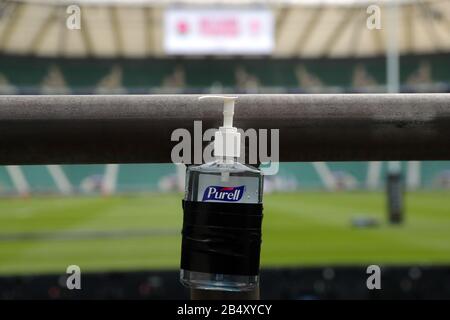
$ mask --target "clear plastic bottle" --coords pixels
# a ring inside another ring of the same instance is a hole
[[[237,161],[240,155],[240,134],[233,125],[234,105],[235,97],[213,96],[207,96],[199,98],[219,98],[224,102],[223,121],[223,126],[215,133],[214,150],[215,161],[201,165],[191,166],[187,168],[186,174],[185,201],[194,202],[221,202],[247,204],[262,204],[263,175],[257,168],[242,164]],[[200,272],[181,269],[180,274],[181,283],[191,288],[230,291],[242,291],[254,289],[258,282],[258,275],[238,274],[222,274]],[[219,236],[219,240],[225,249],[229,249],[226,241]],[[259,265],[259,252],[250,259],[258,259],[258,261],[251,261]],[[243,247],[254,243],[249,241],[248,243],[242,243]],[[259,251],[260,239],[256,239]],[[241,210],[242,206],[236,206],[237,210]],[[209,239],[203,239],[200,241],[213,241]],[[240,266],[235,264],[238,271]],[[207,257],[204,262],[208,264]]]
[[[213,197],[215,196],[219,198],[212,201],[217,202],[229,202],[224,200],[220,200],[221,194],[219,190],[208,192],[207,188],[211,186],[217,186],[230,189],[243,186],[242,191],[234,200],[239,203],[262,203],[263,177],[260,171],[254,167],[242,164],[235,159],[229,159],[223,158],[210,163],[197,166],[191,166],[187,168],[186,177],[186,183],[185,200],[190,201],[204,201],[205,193]],[[181,269],[180,274],[180,281],[186,286],[192,288],[231,291],[242,291],[251,290],[258,284],[258,276],[217,274],[190,271]]]

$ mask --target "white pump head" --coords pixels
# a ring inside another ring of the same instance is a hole
[[[220,99],[224,102],[223,115],[223,126],[219,127],[219,130],[215,132],[214,149],[214,155],[217,157],[224,157],[229,158],[236,157],[240,157],[240,134],[237,130],[237,128],[233,127],[234,104],[237,97],[233,96],[207,95],[209,96],[202,96],[198,99],[201,100],[208,98]]]

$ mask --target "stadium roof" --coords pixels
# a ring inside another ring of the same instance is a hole
[[[196,4],[207,5],[215,4],[240,5],[249,5],[247,4],[260,5],[286,6],[299,5],[360,5],[367,5],[377,3],[398,2],[396,3],[418,2],[418,0],[336,0],[125,0],[77,0],[76,4],[95,5],[160,5],[175,4],[198,5]],[[63,4],[67,5],[74,4],[74,0],[14,0],[12,1],[40,4],[46,4],[59,5]]]
[[[81,30],[67,30],[65,22],[67,16],[66,7],[74,1],[58,0],[12,0],[0,2],[0,54],[31,55],[57,57],[135,57],[164,56],[163,45],[163,12],[167,6],[175,3],[204,4],[222,3],[265,4],[273,10],[275,18],[275,49],[273,55],[277,57],[358,57],[384,54],[387,29],[384,9],[389,0],[376,1],[382,8],[382,30],[370,30],[365,27],[368,14],[365,9],[373,1],[337,0],[232,1],[195,0],[183,1],[141,0],[120,1],[116,0],[77,0],[81,8]],[[450,1],[446,0],[399,0],[400,12],[397,24],[400,54],[450,52]]]

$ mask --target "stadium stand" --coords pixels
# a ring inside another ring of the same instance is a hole
[[[277,92],[349,92],[384,92],[385,78],[385,58],[297,59],[273,59],[257,58],[221,59],[217,58],[195,59],[184,58],[138,59],[119,60],[115,59],[90,59],[31,58],[3,55],[0,60],[0,93],[16,92],[41,95],[43,86],[52,86],[53,94],[69,92],[75,94],[80,93],[91,94],[106,86],[106,92],[114,92],[115,87],[123,87],[126,93],[174,93],[175,88],[184,93],[219,91],[258,92],[264,93]],[[450,92],[450,63],[447,55],[440,54],[432,55],[408,55],[401,58],[401,80],[403,90],[409,92],[435,91],[442,92]],[[333,73],[329,71],[333,66]]]
[[[369,164],[365,162],[330,162],[325,164],[326,174],[330,174],[335,181],[336,185],[327,185],[327,178],[316,163],[281,163],[279,174],[275,177],[267,177],[266,192],[320,189],[363,189],[371,187],[367,184]],[[176,167],[170,164],[124,164],[119,166],[116,191],[121,193],[134,192],[165,192],[170,191],[174,192],[179,190]],[[76,193],[102,192],[102,184],[106,169],[106,165],[65,165],[61,168]],[[436,189],[445,189],[450,188],[450,161],[422,161],[420,165],[420,184],[411,188]],[[29,186],[30,192],[43,194],[60,193],[56,182],[46,166],[20,166],[22,172]],[[17,194],[17,190],[12,179],[11,174],[6,167],[0,167],[0,195],[12,195]],[[387,165],[385,162],[380,168],[377,188],[383,188],[382,177],[387,173]],[[408,177],[408,162],[403,162],[403,174]]]
[[[377,290],[369,291],[365,286],[366,276],[365,269],[360,267],[337,267],[329,266],[318,268],[279,268],[262,271],[263,284],[261,294],[261,299],[286,299],[307,300],[342,299],[450,299],[450,277],[447,268],[438,266],[430,267],[383,267],[383,290]],[[177,271],[143,271],[130,273],[116,272],[90,273],[85,276],[84,281],[89,284],[81,292],[71,291],[65,288],[66,276],[44,275],[36,276],[8,277],[0,276],[0,299],[161,299],[188,299],[189,293],[187,289],[181,291],[177,279]]]

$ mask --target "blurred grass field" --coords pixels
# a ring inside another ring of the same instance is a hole
[[[136,270],[178,268],[180,251],[182,216],[180,194],[148,194],[135,196],[99,197],[75,197],[69,198],[47,197],[23,199],[0,199],[0,274],[63,273],[69,264],[79,265],[82,271]],[[285,266],[380,264],[450,264],[450,192],[411,192],[406,195],[406,220],[403,226],[391,226],[387,224],[384,193],[354,192],[327,193],[323,192],[310,192],[265,195],[265,213],[263,225],[262,267]],[[360,229],[350,226],[353,217],[375,217],[381,223],[379,227]]]

